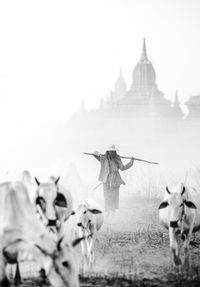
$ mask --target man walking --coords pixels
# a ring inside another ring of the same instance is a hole
[[[118,150],[114,144],[111,144],[107,149],[104,155],[99,154],[96,150],[93,154],[94,157],[99,161],[101,165],[99,177],[98,179],[103,183],[104,196],[104,200],[105,212],[106,212],[108,216],[114,216],[116,210],[119,209],[119,193],[120,185],[125,183],[122,179],[119,170],[123,170],[122,171],[126,170],[132,166],[135,158],[131,158],[130,162],[128,164],[124,165],[123,164],[120,157],[117,153]]]

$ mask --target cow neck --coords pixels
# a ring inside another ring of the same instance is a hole
[[[184,225],[183,222],[185,214],[185,204],[183,200],[183,208],[181,218],[180,220],[181,224],[181,234],[183,231],[184,226],[182,225]]]

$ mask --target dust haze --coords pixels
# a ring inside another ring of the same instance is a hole
[[[84,155],[83,152],[105,152],[108,145],[115,144],[119,149],[118,155],[133,157],[160,163],[151,164],[135,160],[132,168],[120,173],[126,184],[120,187],[119,208],[114,219],[105,218],[105,223],[99,233],[96,249],[96,260],[93,270],[85,270],[80,267],[81,284],[89,286],[109,285],[105,276],[109,275],[112,285],[128,286],[135,282],[138,287],[142,281],[145,286],[167,286],[182,282],[184,287],[194,278],[194,283],[200,279],[199,248],[191,246],[191,270],[186,270],[179,276],[170,268],[169,239],[167,231],[163,230],[158,221],[158,207],[164,195],[166,186],[172,187],[182,182],[187,186],[195,199],[199,213],[200,207],[200,87],[199,82],[200,66],[199,1],[176,0],[172,1],[143,0],[139,1],[95,1],[91,0],[81,1],[47,1],[11,1],[0,4],[0,133],[0,175],[1,181],[21,179],[22,170],[28,170],[41,181],[46,181],[52,176],[60,176],[60,183],[71,191],[75,206],[87,197],[95,198],[104,209],[103,190],[98,179],[101,164],[91,155]],[[32,276],[35,267],[24,265],[24,277]],[[197,233],[195,240],[199,243],[200,239]],[[129,160],[122,159],[124,165]]]

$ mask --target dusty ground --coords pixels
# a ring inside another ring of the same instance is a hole
[[[168,234],[160,226],[158,220],[158,209],[159,201],[155,199],[153,200],[132,198],[132,199],[122,201],[120,211],[115,219],[106,222],[100,233],[96,248],[96,262],[92,270],[89,270],[81,268],[80,273],[80,278],[81,286],[200,286],[200,236],[198,233],[192,240],[198,244],[190,247],[191,255],[191,263],[190,268],[183,268],[178,272],[170,267],[169,245]],[[37,277],[37,273],[33,266],[21,265],[21,268],[24,275],[24,279],[23,286],[42,286],[41,281]],[[33,279],[26,279],[29,278],[34,275]]]

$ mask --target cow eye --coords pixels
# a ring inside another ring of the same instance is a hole
[[[39,196],[36,198],[36,205],[40,205],[40,206],[44,211],[45,209],[45,199],[43,197]]]
[[[87,211],[84,211],[84,213],[85,215]]]
[[[68,261],[64,261],[63,263],[62,261],[62,265],[67,268],[69,268],[69,262]]]
[[[39,196],[36,198],[36,204],[39,204],[40,205],[44,203],[45,201],[43,197]]]
[[[180,206],[181,208],[183,205],[183,203],[181,203]]]

